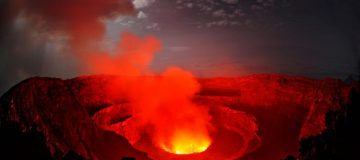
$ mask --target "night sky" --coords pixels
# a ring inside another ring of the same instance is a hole
[[[118,41],[120,32],[131,32],[141,36],[148,35],[155,35],[162,43],[161,53],[156,55],[151,67],[154,72],[160,72],[169,66],[178,66],[188,70],[198,77],[212,77],[237,76],[264,73],[276,73],[305,76],[313,78],[325,78],[329,77],[343,79],[352,74],[357,75],[357,63],[359,59],[360,37],[360,3],[356,0],[134,0],[133,3],[136,13],[129,15],[119,15],[111,18],[97,17],[105,26],[105,32],[99,43],[104,50],[111,50]],[[37,14],[36,18],[23,15],[29,14],[20,7],[15,13],[9,6],[9,0],[0,0],[0,93],[22,80],[32,76],[47,76],[63,78],[69,78],[81,75],[91,74],[76,67],[80,60],[72,54],[68,44],[69,35],[61,34],[62,30],[47,25],[52,19],[42,19],[42,14]],[[38,5],[35,1],[34,6]]]

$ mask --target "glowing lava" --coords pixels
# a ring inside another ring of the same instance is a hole
[[[166,151],[170,153],[179,154],[187,154],[200,153],[206,151],[206,149],[210,146],[211,142],[211,141],[210,137],[206,134],[200,132],[192,131],[186,131],[182,130],[184,131],[177,131],[171,139],[169,144],[162,144],[161,147]]]

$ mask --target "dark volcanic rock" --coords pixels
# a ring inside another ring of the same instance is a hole
[[[305,138],[301,140],[300,145],[300,153],[298,159],[303,160],[317,160],[321,159],[332,160],[356,160],[360,158],[358,154],[360,139],[360,127],[359,122],[360,108],[359,110],[360,102],[360,97],[359,90],[353,89],[350,96],[350,100],[342,106],[340,110],[336,111],[331,111],[326,114],[326,129],[322,133],[318,135]]]
[[[135,157],[139,159],[147,159],[147,155],[135,149],[122,137],[112,132],[105,131],[91,120],[93,115],[113,105],[128,103],[122,94],[115,96],[108,94],[109,89],[122,91],[111,83],[115,76],[90,76],[66,80],[47,78],[30,78],[15,86],[2,96],[0,100],[0,114],[1,140],[8,139],[8,143],[0,143],[0,156],[10,152],[12,146],[15,151],[21,145],[19,153],[29,156],[34,152],[34,159],[43,159],[35,157],[41,156],[59,159],[77,155],[87,159],[119,160],[123,157]],[[264,144],[247,159],[278,159],[285,157],[286,153],[293,153],[297,148],[298,139],[319,134],[326,128],[325,121],[325,113],[338,110],[343,102],[347,100],[347,96],[351,86],[343,83],[339,80],[330,79],[322,80],[314,80],[302,77],[296,77],[276,75],[256,75],[236,78],[221,78],[199,79],[202,88],[195,101],[208,105],[219,105],[246,112],[255,116],[259,124],[260,135]],[[10,132],[16,132],[17,136],[11,137]],[[119,121],[126,117],[119,116]],[[39,156],[35,153],[45,153]],[[11,147],[11,141],[15,142]],[[26,150],[30,147],[34,150]]]

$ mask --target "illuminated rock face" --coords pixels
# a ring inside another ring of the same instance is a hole
[[[34,128],[45,137],[44,143],[53,157],[62,157],[71,151],[85,158],[114,160],[123,157],[135,157],[139,159],[144,159],[158,157],[165,159],[183,159],[229,156],[230,159],[242,156],[245,159],[282,159],[284,155],[291,154],[297,150],[299,138],[320,133],[325,128],[324,117],[326,112],[338,109],[341,102],[347,100],[346,96],[351,86],[345,84],[338,80],[314,80],[301,77],[296,77],[276,75],[256,75],[236,78],[221,78],[199,79],[201,90],[194,98],[194,102],[208,107],[215,130],[211,135],[212,143],[203,153],[179,156],[157,149],[145,138],[131,132],[131,125],[126,125],[131,118],[131,105],[123,94],[109,95],[109,88],[115,88],[111,84],[115,76],[98,76],[82,77],[66,80],[47,78],[33,78],[22,82],[14,87],[1,97],[0,110],[1,126],[10,123],[19,124],[21,132],[27,133]],[[139,139],[132,143],[131,139]],[[238,123],[245,121],[249,124]],[[148,152],[147,156],[141,151]]]

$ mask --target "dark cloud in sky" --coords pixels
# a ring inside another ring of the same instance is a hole
[[[78,57],[74,56],[76,50],[84,48],[91,43],[95,43],[101,40],[106,28],[101,20],[122,15],[134,15],[136,12],[132,3],[130,0],[72,0],[70,1],[64,0],[0,0],[0,34],[0,62],[1,66],[0,71],[0,91],[1,93],[17,82],[30,76],[51,76],[64,77],[75,76],[80,72],[76,70],[76,63],[80,63]]]
[[[96,39],[101,39],[105,29],[103,24],[100,20],[104,18],[114,17],[118,15],[126,15],[135,14],[134,6],[130,0],[74,0],[70,1],[64,0],[18,0],[16,1],[11,1],[9,6],[15,9],[15,14],[19,15],[20,14],[28,19],[39,19],[46,23],[45,29],[64,31],[70,35],[73,42],[78,43],[84,43]]]
[[[344,78],[349,75],[357,73],[356,61],[359,57],[359,51],[360,23],[359,2],[354,0],[318,0],[314,1],[306,0],[246,0],[230,2],[226,1],[177,0],[169,2],[159,2],[156,7],[167,8],[166,16],[158,11],[153,11],[149,8],[147,12],[148,18],[158,23],[161,30],[155,32],[159,34],[162,40],[171,45],[179,44],[188,48],[185,52],[174,52],[166,59],[159,58],[160,63],[156,63],[156,67],[164,66],[175,63],[189,69],[202,76],[233,76],[256,73],[279,73],[309,76],[315,78],[323,78],[327,77]],[[164,6],[176,6],[175,10]]]
[[[75,66],[80,63],[76,56],[71,55],[72,45],[96,39],[109,50],[119,39],[119,33],[123,31],[130,31],[140,35],[153,34],[159,37],[163,44],[162,53],[158,54],[152,66],[153,70],[160,72],[169,65],[176,65],[192,71],[196,76],[208,77],[213,76],[236,76],[257,73],[278,73],[308,76],[315,78],[323,78],[327,77],[344,78],[350,74],[357,74],[357,62],[359,58],[360,38],[360,2],[356,0],[227,0],[136,0],[132,1],[110,0],[52,0],[0,0],[0,92],[4,91],[17,82],[29,76],[39,75],[66,78],[85,74]],[[129,17],[119,16],[115,13],[134,15]],[[104,21],[105,16],[113,19]]]

